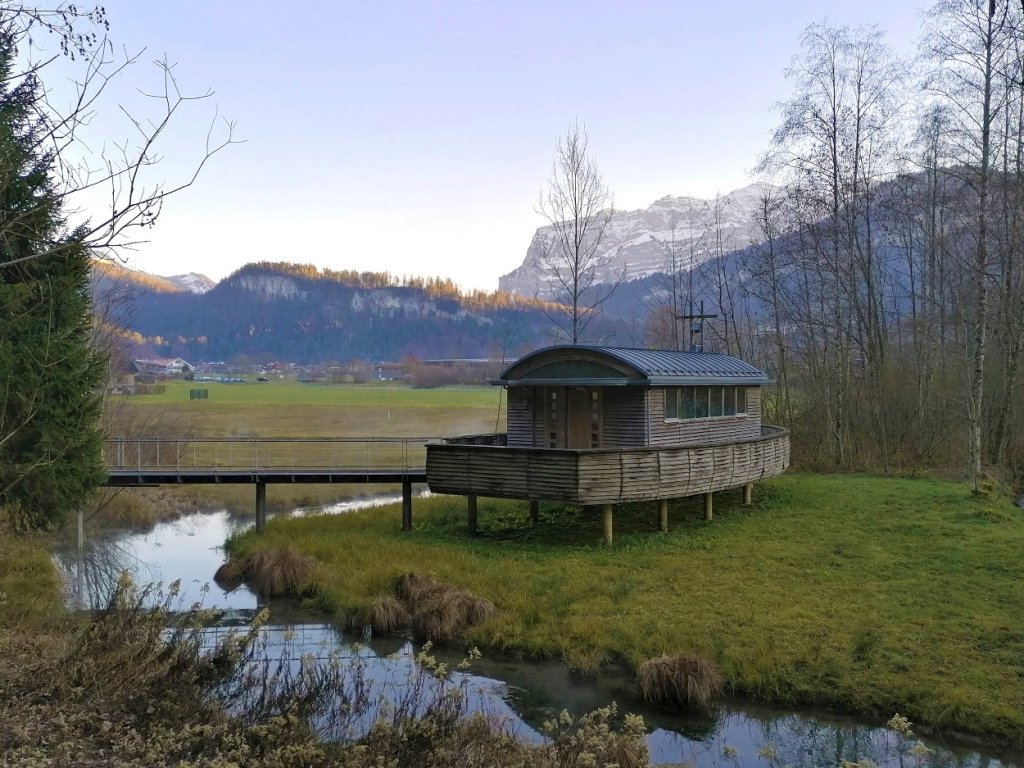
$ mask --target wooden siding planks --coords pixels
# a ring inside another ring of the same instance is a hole
[[[524,388],[514,387],[507,390],[507,424],[508,446],[534,447],[535,443],[535,428],[533,416],[533,394],[531,390]]]
[[[645,444],[645,399],[646,388],[608,387],[602,390],[603,404],[603,447],[640,446]]]
[[[427,451],[427,479],[432,492],[466,494],[504,498],[551,500],[582,504],[600,504],[682,497],[737,487],[781,474],[789,466],[789,431],[767,426],[758,438],[741,441],[686,446],[583,450],[538,449],[462,444],[429,444]]]

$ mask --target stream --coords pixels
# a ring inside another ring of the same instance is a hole
[[[617,701],[619,712],[642,714],[649,729],[648,741],[653,765],[686,763],[697,768],[729,765],[735,768],[821,767],[866,759],[881,767],[904,768],[927,765],[963,768],[1024,768],[1024,754],[921,738],[934,752],[922,758],[911,752],[919,740],[904,738],[880,723],[839,715],[727,702],[708,715],[686,715],[650,708],[636,697],[631,678],[619,673],[581,680],[570,675],[561,663],[482,658],[473,662],[470,673],[454,672],[453,683],[464,689],[470,711],[486,713],[524,741],[541,742],[541,725],[565,710],[578,715]],[[110,532],[87,541],[81,553],[73,542],[54,555],[64,577],[70,607],[91,608],[104,605],[122,571],[129,571],[138,584],[181,580],[180,606],[185,609],[198,602],[206,608],[223,608],[241,624],[263,603],[244,586],[228,593],[214,585],[212,576],[224,559],[223,544],[229,536],[252,526],[252,519],[223,512],[193,512],[144,532]],[[343,663],[358,664],[378,691],[400,690],[414,674],[417,646],[405,636],[369,638],[324,622],[324,616],[302,610],[295,601],[270,601],[270,622],[263,630],[265,653],[272,659],[313,654],[317,659],[340,657]],[[335,514],[400,501],[400,496],[379,496],[289,512],[284,515]],[[454,667],[462,654],[434,650],[434,656]]]

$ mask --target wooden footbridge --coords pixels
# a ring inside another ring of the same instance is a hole
[[[412,483],[426,483],[426,443],[437,438],[423,437],[371,438],[125,438],[108,438],[103,445],[108,487],[147,487],[171,484],[253,484],[255,488],[256,527],[262,531],[266,520],[266,484],[273,483],[402,484],[402,528],[411,529]]]

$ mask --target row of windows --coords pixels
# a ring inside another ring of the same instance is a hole
[[[740,415],[745,415],[747,410],[746,395],[746,387],[714,386],[688,386],[690,387],[667,388],[665,392],[665,419],[693,419]]]

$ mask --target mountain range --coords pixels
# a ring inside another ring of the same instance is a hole
[[[247,264],[218,283],[196,273],[164,277],[126,268],[118,263],[100,260],[94,267],[93,290],[99,307],[117,307],[113,324],[124,326],[135,341],[135,354],[183,358],[194,361],[229,360],[243,356],[253,359],[315,363],[352,360],[397,360],[410,355],[421,358],[509,356],[552,342],[552,317],[560,310],[548,301],[552,291],[540,257],[551,242],[551,226],[537,230],[521,267],[500,278],[498,292],[461,292],[453,280],[440,278],[400,280],[389,274],[321,269],[308,265],[284,263]],[[587,336],[623,346],[642,345],[649,311],[665,288],[661,274],[669,270],[669,252],[677,254],[677,268],[697,266],[716,258],[731,272],[738,268],[734,255],[755,240],[754,213],[763,188],[753,185],[709,201],[686,197],[664,197],[643,210],[613,213],[602,244],[604,265],[597,278],[621,283]]]
[[[755,214],[766,186],[762,184],[753,184],[713,199],[667,196],[658,200],[646,209],[612,212],[595,256],[598,283],[610,283],[635,281],[670,270],[670,251],[674,250],[688,267],[697,266],[716,255],[743,248],[757,240]],[[520,295],[550,299],[555,297],[554,276],[545,263],[545,255],[554,251],[554,226],[545,226],[536,231],[522,263],[518,268],[499,278],[499,290]]]
[[[123,308],[115,313],[118,324],[126,327],[135,343],[134,356],[182,357],[191,361],[231,360],[244,356],[253,360],[282,360],[300,363],[355,360],[399,360],[409,355],[423,359],[515,355],[549,342],[551,304],[498,292],[461,292],[452,281],[439,278],[401,281],[385,273],[334,272],[307,265],[279,263],[248,264],[207,290],[205,280],[180,282],[100,261],[94,270],[93,288],[97,306]],[[615,334],[623,323],[610,319],[604,320],[606,333]]]

